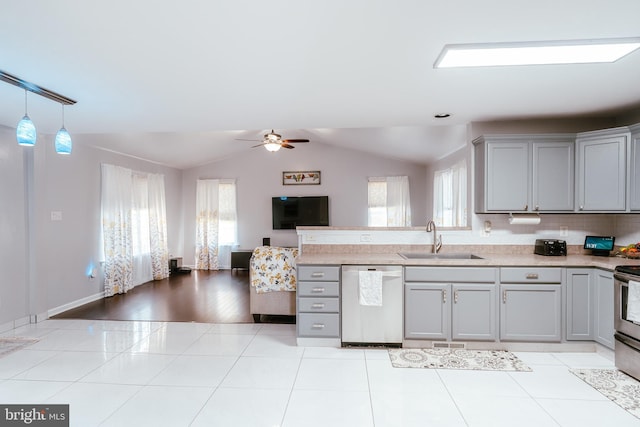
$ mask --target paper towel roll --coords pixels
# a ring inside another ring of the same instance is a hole
[[[510,214],[509,223],[513,225],[535,225],[540,223],[541,217],[536,213],[518,213],[514,214]]]

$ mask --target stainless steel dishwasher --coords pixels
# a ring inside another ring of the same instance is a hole
[[[342,265],[341,317],[341,336],[342,346],[357,345],[378,345],[401,346],[403,335],[403,273],[402,266],[360,265]],[[370,272],[372,271],[379,272],[382,277],[382,286],[381,305],[372,306],[368,305],[362,305],[360,299],[360,271]]]

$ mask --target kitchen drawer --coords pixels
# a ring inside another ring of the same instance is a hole
[[[529,268],[516,267],[512,268],[500,268],[500,283],[562,283],[562,268],[545,268],[533,267]]]
[[[339,298],[319,298],[303,297],[298,299],[298,310],[300,313],[305,312],[320,312],[339,313]]]
[[[340,266],[321,266],[303,265],[301,266],[297,266],[297,271],[298,281],[339,281],[340,277]]]
[[[321,313],[299,313],[297,320],[298,336],[303,337],[339,337],[340,328],[339,323],[340,315],[337,313],[333,314]]]
[[[461,268],[441,267],[405,267],[404,281],[409,282],[409,281],[418,282],[432,282],[449,283],[453,282],[460,283],[466,282],[477,283],[496,283],[496,269],[492,268],[460,267]]]
[[[339,296],[339,282],[325,282],[321,281],[315,282],[309,282],[299,281],[297,288],[297,292],[298,296],[309,296],[313,297],[324,296],[336,297]]]

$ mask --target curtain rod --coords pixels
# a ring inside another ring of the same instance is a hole
[[[34,93],[54,101],[67,105],[72,105],[76,103],[76,101],[67,97],[34,84],[19,78],[1,70],[0,71],[0,80]]]

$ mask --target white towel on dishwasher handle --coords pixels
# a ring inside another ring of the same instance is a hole
[[[629,280],[628,284],[627,313],[626,320],[631,321],[636,323],[640,323],[640,282]]]
[[[382,306],[382,284],[383,272],[371,270],[372,271],[359,271],[359,304],[365,306]]]

